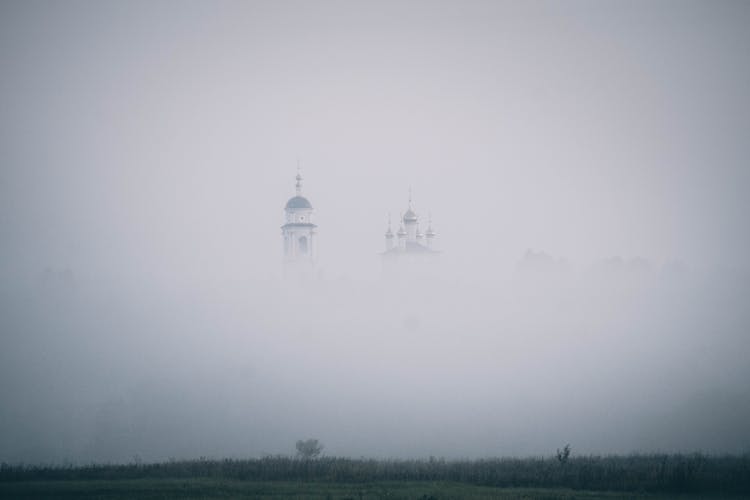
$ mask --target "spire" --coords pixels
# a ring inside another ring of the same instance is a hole
[[[387,230],[385,234],[386,237],[388,238],[392,238],[393,236],[393,234],[391,226],[391,215],[389,212],[388,217],[388,223]]]
[[[301,196],[302,183],[302,177],[300,171],[299,159],[298,161],[297,159],[297,173],[295,179],[296,177],[296,194],[297,196]]]
[[[431,238],[435,236],[435,232],[433,231],[432,224],[432,220],[431,213],[429,213],[428,216],[428,227],[426,233],[427,238]]]
[[[404,228],[403,222],[400,225],[398,232],[399,233],[397,233],[399,237],[405,237],[407,233],[406,232]],[[402,215],[400,214],[399,218],[402,222],[403,221],[403,219]]]
[[[413,210],[412,205],[412,189],[410,185],[409,188],[409,195],[408,204],[408,208],[410,211]]]

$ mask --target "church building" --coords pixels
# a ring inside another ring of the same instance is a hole
[[[397,258],[401,256],[432,254],[438,253],[433,249],[434,241],[436,235],[432,228],[432,222],[430,216],[427,229],[423,234],[420,230],[418,216],[413,207],[410,192],[408,208],[401,218],[398,232],[394,235],[391,226],[390,217],[385,237],[385,251],[382,255],[386,258]]]
[[[309,200],[302,195],[302,178],[299,171],[296,176],[296,195],[288,200],[285,207],[285,224],[281,227],[284,247],[284,263],[312,267],[315,260],[315,239],[317,226],[311,222],[313,208]]]

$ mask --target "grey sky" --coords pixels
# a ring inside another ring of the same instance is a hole
[[[4,2],[2,9],[2,183],[4,268],[16,267],[19,257],[32,268],[46,264],[71,266],[177,262],[192,266],[222,254],[236,266],[246,257],[262,267],[277,255],[280,209],[292,189],[296,159],[300,158],[308,192],[321,223],[321,256],[330,267],[355,256],[369,259],[380,246],[387,213],[405,209],[407,186],[412,185],[417,209],[431,212],[450,252],[488,259],[516,259],[528,246],[576,260],[619,255],[743,266],[748,250],[748,129],[748,7],[743,2],[252,2],[226,3]]]

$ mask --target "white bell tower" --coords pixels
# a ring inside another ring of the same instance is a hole
[[[288,200],[285,207],[285,224],[281,227],[282,231],[284,254],[284,262],[288,264],[313,265],[315,258],[315,245],[316,225],[311,222],[313,208],[308,199],[302,196],[302,177],[298,170],[296,177],[296,195]]]

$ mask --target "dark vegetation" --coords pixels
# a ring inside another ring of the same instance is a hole
[[[300,458],[307,459],[317,458],[323,450],[323,445],[319,443],[318,439],[308,439],[306,440],[298,440],[296,443],[297,456]]]
[[[750,495],[750,456],[664,455],[566,456],[564,461],[558,457],[514,459],[447,460],[431,458],[427,460],[384,460],[325,457],[317,459],[298,459],[283,457],[236,460],[211,460],[205,459],[148,464],[63,466],[19,465],[1,464],[0,469],[0,483],[47,481],[194,479],[199,478],[238,481],[281,481],[320,484],[347,484],[389,482],[439,482],[510,488],[565,488],[574,490],[663,493],[702,493],[740,495]]]

